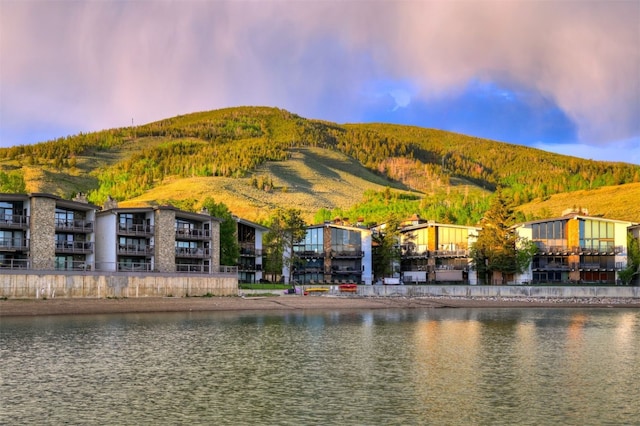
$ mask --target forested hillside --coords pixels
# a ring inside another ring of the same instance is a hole
[[[114,129],[66,137],[38,144],[0,149],[0,192],[50,192],[68,198],[77,192],[88,192],[90,201],[101,205],[109,195],[117,200],[131,200],[185,178],[224,178],[243,182],[232,191],[293,191],[295,186],[280,178],[275,164],[291,161],[293,154],[307,148],[329,150],[346,156],[369,171],[368,182],[379,178],[374,189],[361,188],[369,195],[349,201],[352,209],[329,203],[317,214],[321,217],[340,213],[373,217],[380,217],[380,210],[396,208],[403,203],[409,203],[405,210],[420,211],[436,219],[462,223],[474,223],[486,208],[487,193],[502,185],[518,204],[548,197],[553,194],[640,182],[640,166],[623,163],[598,162],[559,155],[517,145],[508,144],[437,130],[386,124],[338,124],[303,118],[284,110],[262,107],[241,107],[184,115],[140,126]],[[384,190],[384,186],[414,193],[412,195],[394,195]],[[314,188],[302,188],[298,193],[313,192]],[[181,198],[190,199],[188,187]],[[390,197],[397,197],[391,207]]]

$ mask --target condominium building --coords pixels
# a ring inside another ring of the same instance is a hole
[[[7,268],[23,268],[39,270],[91,270],[94,263],[95,255],[95,236],[94,223],[97,206],[88,203],[82,195],[73,200],[66,200],[50,194],[33,193],[31,194],[0,194],[0,266]]]
[[[260,282],[263,278],[263,236],[269,229],[263,226],[238,217],[234,217],[237,223],[237,236],[240,252],[238,263],[238,276],[239,282],[248,283],[253,283]]]
[[[401,271],[403,282],[407,284],[422,284],[432,282],[439,282],[477,284],[477,276],[470,266],[471,262],[469,250],[477,238],[480,228],[448,224],[442,224],[431,221],[425,222],[418,220],[401,229],[400,235],[401,257]]]
[[[296,262],[293,266],[293,280],[300,283],[352,283],[371,284],[372,274],[371,230],[364,228],[332,223],[325,223],[307,227],[305,239],[293,247]],[[285,267],[283,273],[288,280],[289,269]]]
[[[96,269],[107,271],[139,271],[209,273],[217,272],[219,268],[219,219],[213,218],[207,213],[193,213],[180,210],[170,206],[123,208],[106,205],[106,209],[96,214],[96,244],[97,248]]]
[[[543,283],[578,283],[611,284],[617,282],[617,272],[627,266],[627,232],[632,222],[589,216],[587,211],[566,210],[561,217],[527,222],[516,226],[519,236],[527,238],[535,243],[538,250],[534,257],[529,270],[518,279],[522,282]]]

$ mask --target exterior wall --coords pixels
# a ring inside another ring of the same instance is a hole
[[[178,297],[211,295],[218,296],[234,296],[238,294],[238,283],[236,271],[231,273],[213,276],[166,275],[112,274],[107,275],[96,273],[70,274],[37,274],[33,273],[13,274],[0,274],[0,297],[13,298],[73,298],[142,297],[165,297],[169,296]]]
[[[614,286],[609,287],[591,286],[560,286],[556,287],[548,286],[535,287],[531,286],[504,286],[430,285],[365,285],[356,287],[356,292],[347,294],[368,297],[437,297],[441,296],[450,297],[464,297],[468,298],[475,297],[538,298],[560,299],[567,298],[615,298],[613,297],[640,299],[640,287]],[[335,296],[342,294],[338,286],[329,286],[327,294]],[[315,287],[315,286],[302,286],[302,290]]]
[[[264,231],[260,229],[256,228],[255,231],[255,239],[256,257],[255,262],[256,266],[255,277],[256,282],[260,282],[263,278],[263,269],[264,271],[263,264],[263,241]]]
[[[428,234],[427,241],[428,249],[429,251],[433,251],[437,250],[437,227],[435,226],[431,226],[427,228],[427,236]]]
[[[176,218],[175,211],[167,209],[157,209],[155,212],[154,225],[155,225],[154,248],[155,270],[159,272],[175,272],[176,268],[176,264],[175,257],[176,253],[175,244],[175,222]]]
[[[579,247],[579,241],[580,237],[579,228],[579,220],[574,218],[575,219],[569,219],[566,224],[567,240],[567,248]],[[578,282],[580,279],[580,271],[576,269],[569,272],[569,280],[571,281]],[[569,264],[579,264],[580,260],[579,254],[574,254],[569,256],[568,260]]]
[[[373,278],[373,271],[372,248],[372,234],[369,230],[361,232],[361,238],[362,250],[364,254],[362,260],[363,271],[362,272],[362,283],[367,285],[372,284]]]
[[[326,282],[330,282],[332,277],[330,273],[331,269],[332,260],[328,253],[331,253],[331,247],[332,243],[331,238],[331,227],[325,226],[323,229],[323,253],[325,253],[324,262],[324,270],[325,272],[324,279]]]
[[[95,257],[96,261],[96,269],[106,271],[116,271],[117,230],[117,215],[110,211],[108,214],[100,215],[96,215],[95,235],[96,243]]]
[[[30,256],[32,269],[45,270],[50,269],[54,269],[55,251],[55,208],[56,204],[54,199],[45,197],[31,197],[30,214],[31,214],[30,223]]]
[[[211,249],[212,253],[211,266],[213,272],[217,272],[220,268],[220,222],[217,220],[211,220]]]

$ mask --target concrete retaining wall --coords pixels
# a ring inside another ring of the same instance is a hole
[[[416,286],[408,285],[357,285],[357,293],[345,293],[361,296],[375,296],[388,297],[392,296],[409,297],[432,296],[473,297],[507,297],[511,298],[520,297],[553,298],[640,298],[640,287],[631,287],[621,286],[611,287],[589,286],[546,286],[542,287],[532,286],[472,286],[456,285],[452,286],[420,285]],[[337,295],[341,294],[338,286],[320,286],[328,289],[327,294]],[[318,286],[304,286],[304,288],[320,287]]]
[[[170,296],[179,297],[211,294],[215,296],[234,296],[238,294],[238,280],[236,274],[207,276],[172,275],[103,275],[96,273],[91,274],[87,273],[75,275],[69,274],[33,273],[23,274],[0,274],[0,297],[13,298],[78,298],[139,297],[161,297]]]

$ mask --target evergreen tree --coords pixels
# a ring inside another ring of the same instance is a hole
[[[207,197],[203,203],[203,208],[206,208],[211,216],[223,220],[220,224],[220,265],[237,265],[240,252],[237,236],[237,223],[227,206],[223,202],[216,203],[213,198]]]
[[[394,265],[398,264],[400,260],[399,240],[400,236],[400,220],[395,216],[390,216],[381,228],[372,234],[373,249],[373,267],[374,279],[377,281],[393,275],[394,271]]]
[[[633,237],[632,233],[627,233],[627,267],[618,273],[620,279],[624,285],[629,285],[633,283],[635,276],[640,276],[640,241]]]
[[[490,284],[507,275],[521,273],[528,267],[536,248],[533,243],[525,238],[518,237],[517,231],[511,226],[515,223],[515,218],[513,204],[503,191],[499,189],[495,194],[489,209],[482,220],[478,238],[471,250],[471,258],[478,275],[479,280],[485,284]]]
[[[306,225],[302,217],[302,213],[299,209],[289,208],[279,208],[276,212],[270,219],[268,226],[270,230],[265,237],[265,245],[267,246],[269,267],[273,274],[273,267],[278,264],[278,255],[283,267],[287,267],[289,271],[288,282],[292,284],[292,278],[293,268],[298,264],[299,260],[294,251],[294,245],[304,240],[306,233]]]

